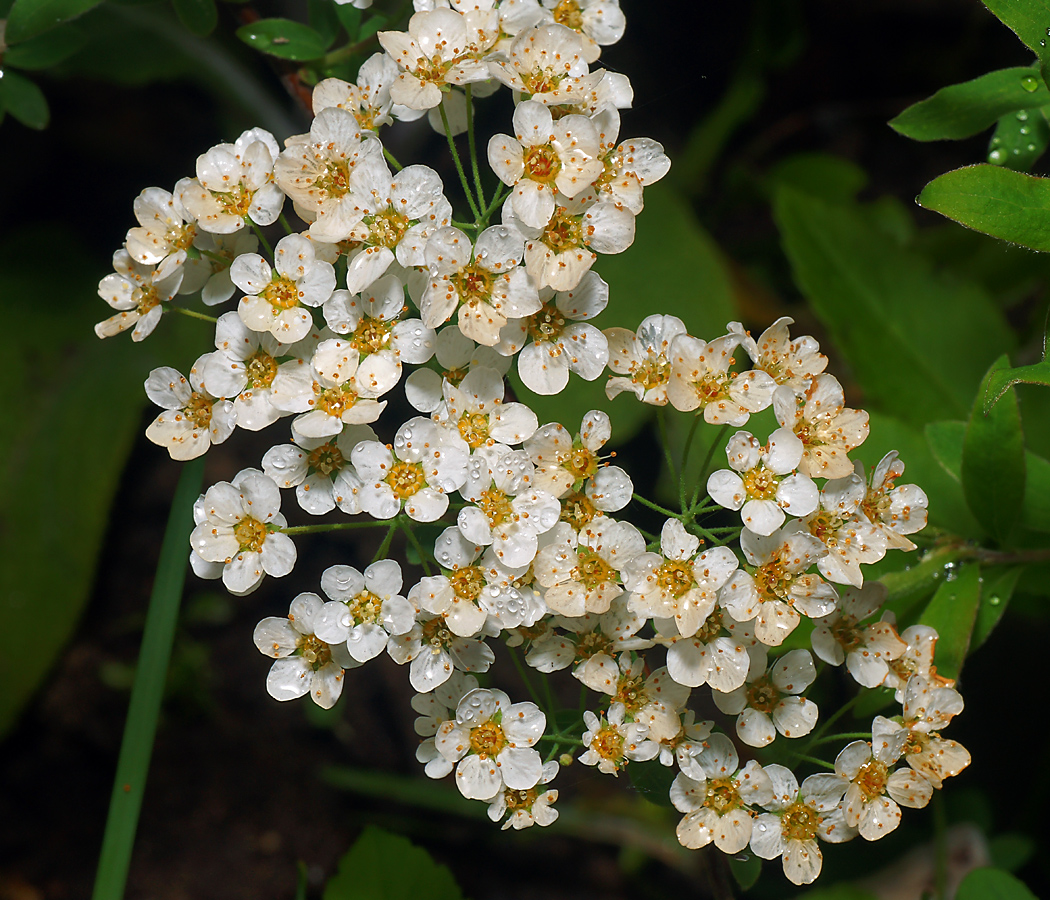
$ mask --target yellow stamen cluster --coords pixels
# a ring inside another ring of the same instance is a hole
[[[315,408],[321,410],[334,417],[340,418],[353,407],[359,397],[348,385],[320,390],[318,385],[315,381],[314,388],[316,396],[314,404]]]
[[[704,805],[721,816],[735,809],[740,808],[745,805],[740,797],[735,780],[731,778],[720,778],[707,781],[707,790]]]
[[[534,146],[526,148],[523,154],[523,162],[525,170],[525,177],[533,181],[544,184],[552,184],[561,170],[561,163],[555,150],[548,144],[540,146]]]
[[[275,358],[263,350],[259,350],[246,361],[247,388],[265,388],[271,385],[278,371],[278,364]]]
[[[885,792],[888,773],[887,765],[873,758],[862,766],[853,781],[860,789],[866,798],[870,800],[880,796]]]
[[[214,400],[206,395],[198,392],[193,392],[187,405],[182,411],[186,418],[193,423],[196,428],[204,430],[209,428],[212,417]]]
[[[569,215],[563,207],[557,207],[540,240],[555,252],[560,252],[584,246],[583,233],[582,215]]]
[[[589,450],[581,446],[575,446],[569,458],[564,464],[565,468],[572,473],[576,482],[594,475],[598,469],[598,457]]]
[[[629,676],[622,677],[617,684],[617,690],[612,701],[623,703],[629,715],[636,713],[649,702],[649,697],[645,689],[645,681],[643,675],[633,677]]]
[[[329,197],[336,198],[344,196],[350,192],[350,163],[345,160],[330,160],[326,162],[324,173],[314,183],[315,187]]]
[[[784,840],[812,841],[817,833],[821,819],[820,815],[811,807],[799,800],[788,807],[781,817],[781,830]]]
[[[746,692],[748,706],[756,710],[767,714],[771,713],[781,699],[781,694],[771,682],[767,676],[763,676],[755,682],[749,685]]]
[[[553,17],[556,22],[576,31],[581,31],[583,23],[583,16],[577,0],[561,0],[552,12]]]
[[[476,263],[471,263],[452,276],[451,280],[454,287],[459,295],[461,302],[467,304],[479,301],[486,302],[491,298],[494,277],[490,272],[481,267]]]
[[[507,743],[503,730],[497,722],[490,720],[472,729],[470,733],[470,745],[472,752],[483,758],[496,757],[503,749]]]
[[[403,500],[414,495],[426,485],[426,479],[423,467],[420,463],[399,461],[392,466],[389,474],[385,480],[399,500]]]
[[[260,552],[269,532],[267,526],[251,516],[246,516],[233,528],[234,534],[238,541],[240,551]]]
[[[319,670],[332,660],[330,646],[313,635],[305,635],[297,642],[297,650],[300,656],[308,662],[314,671]]]
[[[552,300],[546,304],[536,313],[529,318],[527,327],[528,333],[535,342],[551,342],[556,340],[560,335],[566,324],[566,319],[564,315],[557,307],[556,303]]]
[[[779,477],[763,465],[760,464],[744,475],[743,480],[745,491],[751,499],[775,500],[779,482]]]
[[[228,192],[211,191],[212,196],[223,208],[227,213],[241,217],[245,217],[250,213],[253,197],[253,193],[247,190],[242,185],[238,185]]]
[[[361,357],[381,351],[388,346],[391,336],[392,326],[382,320],[364,316],[350,338],[350,343],[357,349]]]
[[[531,809],[536,800],[538,795],[535,788],[531,788],[527,790],[506,790],[504,796],[507,807],[511,812],[521,809]]]
[[[588,525],[598,516],[602,514],[582,490],[570,494],[561,499],[561,506],[560,521],[569,523],[578,532]]]
[[[625,738],[616,727],[608,724],[596,732],[592,739],[590,747],[603,758],[613,762],[617,768],[622,764],[624,757],[624,748]]]
[[[489,415],[480,413],[465,413],[457,424],[458,431],[463,439],[471,448],[475,449],[488,443],[490,423]]]
[[[261,291],[260,296],[272,305],[276,309],[290,309],[299,305],[299,292],[294,282],[275,274],[271,282]]]
[[[313,470],[325,475],[329,475],[340,470],[345,464],[345,460],[334,439],[313,450],[307,458],[308,466]]]
[[[347,603],[348,610],[356,625],[378,623],[382,617],[382,599],[369,591],[363,591]]]
[[[666,560],[655,572],[658,586],[665,592],[677,599],[690,590],[694,585],[692,565],[688,562],[677,560]]]
[[[609,654],[614,640],[600,632],[593,631],[583,634],[578,638],[575,649],[575,659],[581,662],[599,653]]]
[[[474,603],[479,598],[486,583],[483,570],[480,566],[471,566],[458,569],[449,574],[449,581],[455,595],[461,599]]]
[[[512,505],[511,499],[501,490],[494,488],[492,490],[482,491],[476,505],[481,509],[488,519],[490,526],[495,527],[505,522],[516,518]]]
[[[388,208],[387,210],[374,216],[365,218],[365,223],[369,228],[369,242],[374,245],[386,247],[391,250],[397,246],[412,223],[405,215],[397,212],[392,208]]]
[[[765,601],[781,600],[790,603],[790,589],[794,576],[789,572],[781,559],[777,557],[756,569],[753,577],[759,594]]]
[[[573,579],[583,584],[590,590],[594,590],[604,583],[609,582],[616,582],[618,578],[616,570],[597,553],[588,547],[579,547],[578,552],[578,563],[574,568],[572,574]]]

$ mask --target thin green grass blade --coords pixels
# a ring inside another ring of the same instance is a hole
[[[164,689],[186,571],[188,539],[192,528],[192,506],[200,492],[205,460],[201,457],[186,464],[182,471],[169,516],[150,600],[137,669],[117,767],[92,900],[119,900],[123,897]]]

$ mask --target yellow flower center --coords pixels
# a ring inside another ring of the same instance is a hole
[[[525,177],[533,181],[548,185],[554,182],[561,169],[561,163],[555,150],[549,145],[527,147],[524,152],[523,159],[525,171]]]
[[[438,617],[422,623],[422,643],[429,646],[432,652],[436,653],[452,644],[455,638],[446,625],[444,618]]]
[[[632,381],[640,385],[647,391],[665,384],[669,381],[671,369],[670,364],[664,355],[654,358],[650,357],[633,368],[631,372]]]
[[[866,763],[862,765],[857,775],[853,780],[858,786],[868,800],[881,796],[885,791],[888,771],[886,765],[873,758]]]
[[[531,788],[527,790],[506,790],[504,797],[508,810],[513,811],[521,809],[531,809],[536,800],[538,795],[535,788]]]
[[[392,208],[388,208],[387,210],[374,216],[365,218],[365,223],[369,228],[369,243],[378,246],[383,246],[393,250],[401,240],[411,225],[411,221],[405,216],[397,212]]]
[[[581,31],[583,23],[583,16],[579,6],[577,0],[562,0],[557,5],[552,12],[553,17],[555,21],[567,27],[577,31]]]
[[[237,184],[230,192],[211,191],[212,195],[224,209],[227,213],[241,217],[246,217],[250,213],[253,197],[253,193],[245,189],[243,185]]]
[[[498,755],[507,744],[503,731],[499,724],[491,719],[481,725],[471,729],[469,741],[472,752],[484,759]]]
[[[152,285],[138,288],[139,297],[136,304],[136,310],[140,316],[144,316],[152,309],[157,306],[162,302],[154,287]]]
[[[556,340],[560,335],[566,324],[566,318],[557,307],[553,299],[527,320],[527,329],[529,334],[535,342],[551,342]]]
[[[305,635],[297,641],[297,650],[300,656],[308,662],[315,672],[329,663],[332,659],[329,645],[312,635]]]
[[[247,388],[269,387],[273,381],[278,371],[278,364],[274,357],[260,349],[250,358],[246,362]]]
[[[531,73],[522,73],[521,78],[525,89],[522,93],[531,95],[555,91],[563,78],[550,68],[545,68],[536,67]]]
[[[361,357],[378,352],[383,349],[389,344],[392,327],[382,320],[364,316],[350,339],[350,343],[358,350]]]
[[[801,801],[797,801],[786,809],[781,818],[781,828],[783,839],[788,840],[806,841],[815,839],[821,818],[815,810]]]
[[[604,583],[609,582],[615,582],[617,578],[616,570],[597,553],[588,547],[579,547],[578,552],[578,563],[574,568],[572,574],[573,579],[582,583],[590,590],[594,590]]]
[[[596,732],[589,746],[603,758],[611,761],[618,767],[622,763],[624,755],[624,737],[615,726],[607,724]]]
[[[315,399],[314,404],[315,408],[321,410],[334,417],[340,418],[353,407],[357,399],[357,394],[347,386],[322,389],[315,381],[314,385]]]
[[[516,518],[513,509],[511,499],[501,490],[494,488],[492,490],[482,491],[479,499],[476,504],[486,516],[491,527],[495,527],[509,520]]]
[[[422,464],[418,463],[399,461],[392,466],[390,473],[385,480],[399,500],[403,500],[414,495],[426,485],[426,480]]]
[[[786,569],[783,563],[778,557],[768,563],[757,568],[753,576],[755,581],[757,590],[764,601],[782,600],[789,603],[789,592],[793,577]]]
[[[582,635],[578,638],[575,650],[575,657],[577,661],[584,661],[599,653],[608,652],[613,643],[613,639],[597,631],[593,631]]]
[[[457,425],[458,430],[463,439],[470,447],[475,449],[488,443],[490,422],[487,414],[477,413],[465,413],[460,419]]]
[[[486,583],[483,570],[478,565],[457,569],[448,576],[450,584],[456,596],[472,603],[478,600]]]
[[[198,392],[193,392],[187,405],[182,411],[186,418],[192,422],[197,429],[208,429],[212,418],[214,400],[206,395]]]
[[[295,283],[290,280],[280,276],[275,273],[271,282],[261,291],[260,296],[272,305],[275,311],[279,309],[284,310],[293,308],[299,305],[299,292]]]
[[[720,779],[712,779],[707,782],[707,790],[704,805],[721,816],[744,805],[739,795],[734,778],[722,778]]]
[[[324,173],[315,181],[315,187],[321,191],[329,197],[342,197],[350,192],[350,172],[351,166],[347,160],[332,161],[326,162]]]
[[[545,244],[552,250],[557,253],[584,246],[582,215],[569,215],[564,207],[558,206],[540,239]]]
[[[767,714],[771,713],[781,698],[780,692],[772,685],[767,676],[763,676],[748,687],[746,693],[748,706],[756,710]]]
[[[308,465],[311,469],[325,475],[329,475],[333,472],[339,471],[345,464],[345,460],[334,439],[311,451],[307,459]]]
[[[753,469],[746,473],[743,478],[744,486],[748,496],[754,499],[769,500],[775,500],[779,482],[779,477],[769,470],[764,465],[760,464]]]
[[[594,453],[583,447],[577,446],[573,451],[569,458],[563,466],[573,474],[576,481],[593,476],[598,471],[598,460]]]
[[[704,643],[708,643],[721,635],[723,629],[720,610],[716,609],[705,621],[694,636],[696,640]]]
[[[234,534],[238,541],[240,551],[260,552],[269,532],[267,526],[251,516],[246,516],[233,528]]]
[[[561,500],[561,506],[560,521],[567,522],[578,532],[589,524],[593,519],[602,514],[582,490],[569,494]]]
[[[826,544],[836,543],[834,536],[845,522],[841,519],[834,516],[826,510],[820,510],[809,522],[807,527],[810,533]]]
[[[635,714],[650,701],[645,689],[644,678],[640,675],[635,677],[625,676],[620,679],[617,686],[617,691],[612,702],[619,702],[624,704],[628,714]]]
[[[347,604],[349,612],[355,624],[378,623],[382,616],[382,599],[368,591],[362,591]]]
[[[693,571],[690,563],[676,560],[667,560],[656,571],[657,583],[660,588],[676,599],[682,596],[693,587],[694,583]]]
[[[470,263],[451,278],[452,283],[459,295],[461,302],[467,304],[479,301],[487,302],[491,297],[494,278],[492,274],[475,263]]]

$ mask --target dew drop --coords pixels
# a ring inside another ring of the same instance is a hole
[[[1001,143],[1001,138],[997,136],[993,136],[990,142],[990,146],[993,147],[999,146]]]
[[[1032,76],[1026,76],[1021,79],[1021,85],[1024,91],[1031,93],[1034,92],[1038,89],[1038,80]]]
[[[1020,153],[1020,149],[1018,148],[1014,148],[1011,152],[1015,155],[1019,155]]]
[[[997,163],[1001,161],[1002,157],[1002,152],[998,150],[994,150],[988,155],[989,162],[993,163]]]
[[[1025,110],[1021,110],[1016,113],[1016,119],[1021,122],[1027,121],[1028,117],[1028,112]]]
[[[1039,42],[1041,47],[1045,47],[1046,45],[1046,40],[1044,39]]]
[[[998,595],[993,595],[988,600],[989,604],[993,606],[997,606],[1001,604],[1001,599]]]
[[[1035,152],[1036,150],[1036,145],[1033,143],[1029,143],[1027,147],[1028,152]]]
[[[954,580],[958,577],[957,568],[957,564],[950,562],[944,565],[944,572],[945,580],[949,582]]]

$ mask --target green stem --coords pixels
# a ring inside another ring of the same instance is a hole
[[[678,474],[671,451],[666,420],[666,415],[665,408],[661,406],[657,410],[657,414],[658,428],[666,462],[672,481],[678,481]]]
[[[859,693],[837,709],[810,738],[803,747],[803,751],[807,751],[814,746],[823,738],[830,727],[859,701],[863,694]]]
[[[632,498],[637,502],[655,511],[670,517],[681,519],[681,513],[672,511],[651,501],[637,493],[633,493]]]
[[[394,535],[399,529],[398,517],[391,524],[380,546],[373,557],[372,562],[387,558]]]
[[[404,168],[388,149],[384,147],[383,152],[384,156],[398,172],[399,172]]]
[[[323,55],[313,64],[320,70],[328,69],[346,60],[378,43],[377,34],[373,34],[363,40],[347,44]]]
[[[472,101],[472,86],[468,83],[465,87],[466,109],[468,144],[472,171],[477,197],[479,209],[485,209],[486,203],[479,170],[476,147],[473,118]],[[477,223],[479,228],[487,225],[487,215],[485,220]]]
[[[273,249],[265,236],[260,226],[252,220],[252,226],[262,246],[266,251],[269,258],[273,261],[274,255]]]
[[[192,509],[203,483],[204,457],[199,457],[184,466],[172,503],[152,590],[114,782],[93,893],[93,900],[119,900],[123,897],[166,679],[186,571],[186,548],[193,525]]]
[[[220,264],[225,268],[230,266],[233,261],[217,252],[199,248],[195,248],[200,255]]]
[[[529,676],[527,667],[522,661],[516,648],[511,647],[507,649],[515,667],[523,681],[532,700],[539,708],[543,709],[548,718],[553,718],[554,708],[548,710],[543,700],[535,689]]]
[[[497,186],[496,192],[492,201],[485,211],[484,216],[485,222],[489,219],[497,207],[503,202],[510,192],[510,188],[501,181]]]
[[[407,539],[419,555],[422,567],[426,576],[432,575],[430,564],[428,560],[428,555],[409,524],[403,521],[399,518],[400,526]]]
[[[476,204],[473,193],[467,178],[458,152],[455,145],[444,104],[443,99],[438,108],[449,147],[467,200],[476,221],[481,221],[481,214]]]
[[[289,235],[295,233],[289,222],[284,212],[282,211],[279,216],[279,221],[282,227],[285,229],[286,235]]]
[[[389,525],[389,520],[371,520],[348,523],[337,523],[286,527],[278,529],[281,533],[288,535],[323,533],[333,531],[383,527]]]
[[[189,317],[209,322],[214,324],[218,321],[217,318],[182,307],[169,306],[165,312],[171,313],[175,313]]]
[[[694,420],[688,431],[684,445],[682,456],[681,471],[679,481],[680,506],[684,510],[696,503],[687,504],[686,491],[686,474],[687,464],[691,448],[701,417],[699,416],[694,416]]]
[[[834,771],[835,766],[819,758],[801,754],[796,754],[795,758],[829,770]]]
[[[723,441],[725,433],[729,426],[724,424],[719,431],[714,437],[700,469],[696,486],[693,494],[691,506],[696,506],[702,490],[706,489],[708,469],[711,464],[714,454]]]

